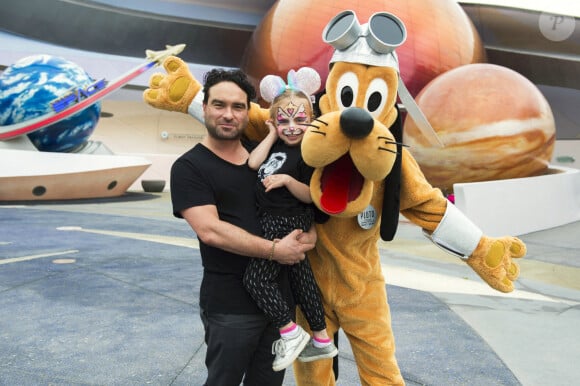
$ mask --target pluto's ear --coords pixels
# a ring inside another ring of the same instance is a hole
[[[399,219],[400,205],[401,175],[402,146],[403,134],[403,129],[400,112],[396,106],[397,112],[397,118],[389,129],[393,135],[397,144],[397,156],[391,171],[385,179],[384,193],[380,229],[380,235],[383,240],[390,241],[393,239],[397,229]]]

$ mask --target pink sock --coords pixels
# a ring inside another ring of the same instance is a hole
[[[281,337],[291,337],[295,336],[298,331],[297,326],[297,324],[293,323],[292,325],[286,328],[282,329],[280,329],[280,333]]]
[[[329,337],[328,339],[322,338],[313,337],[313,345],[316,347],[325,347],[331,344],[332,341]]]

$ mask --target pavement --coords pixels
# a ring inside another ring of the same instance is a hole
[[[172,218],[169,193],[129,192],[118,198],[56,202],[0,202],[0,385],[202,385],[205,379],[203,331],[198,314],[198,293],[201,277],[201,267],[197,240],[185,221]],[[379,244],[391,309],[399,364],[408,385],[576,385],[580,376],[580,222],[520,236],[527,245],[529,254],[521,261],[521,276],[513,293],[503,294],[488,288],[467,265],[428,242],[418,228],[401,217],[399,230],[393,242]],[[339,385],[359,385],[356,366],[346,338],[342,333],[339,337]],[[291,370],[286,373],[284,385],[295,385]]]

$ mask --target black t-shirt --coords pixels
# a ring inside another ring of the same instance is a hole
[[[174,215],[181,218],[180,212],[193,206],[215,205],[220,219],[228,222],[256,235],[260,235],[261,231],[256,212],[256,201],[254,187],[257,173],[246,165],[235,165],[221,159],[200,143],[196,146],[177,159],[171,169],[170,189]],[[200,306],[209,312],[239,314],[260,313],[259,309],[244,287],[242,281],[249,258],[210,246],[199,240],[204,275],[200,291]],[[290,293],[286,274],[280,276],[282,289],[287,298]]]
[[[298,181],[308,185],[313,172],[313,168],[305,164],[302,158],[300,145],[296,146],[288,146],[282,140],[278,139],[272,147],[267,158],[258,170],[258,177],[256,189],[258,208],[260,214],[265,212],[277,215],[294,215],[308,211],[312,211],[312,206],[303,202],[298,199],[285,187],[274,189],[266,193],[262,180],[268,176],[274,174],[285,174],[289,175]]]

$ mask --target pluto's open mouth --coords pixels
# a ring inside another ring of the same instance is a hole
[[[325,167],[322,173],[321,182],[321,186],[322,194],[320,204],[322,209],[329,214],[337,214],[343,212],[346,208],[349,202],[355,200],[361,193],[364,181],[364,177],[357,170],[349,155],[345,154],[341,158]]]

